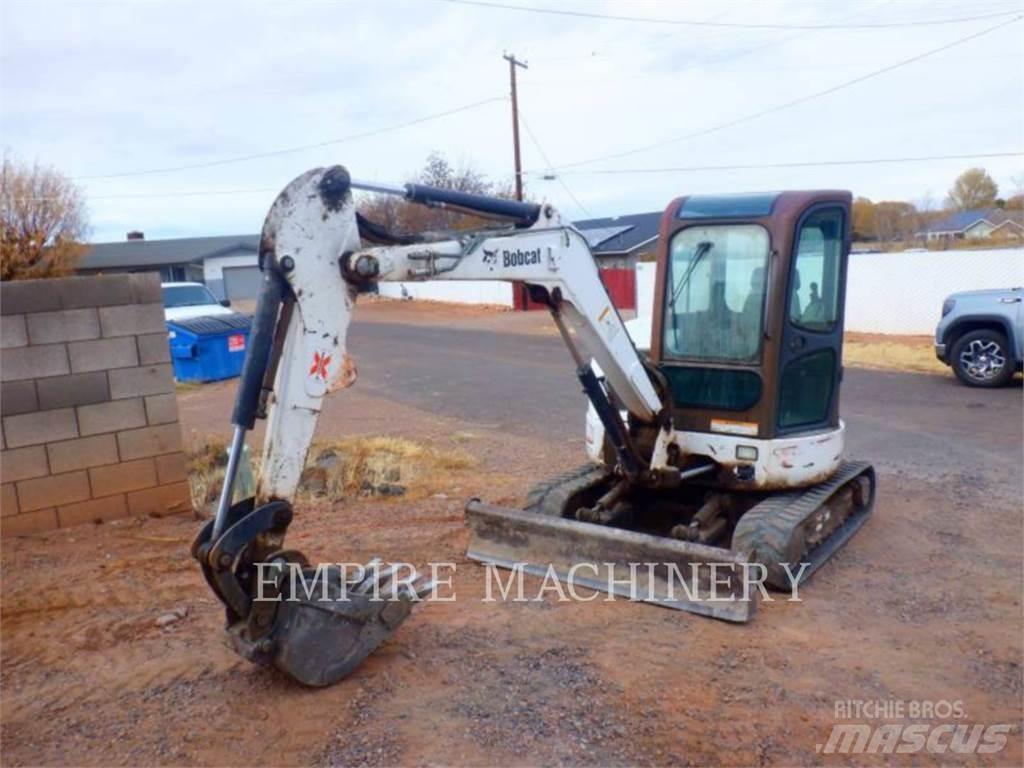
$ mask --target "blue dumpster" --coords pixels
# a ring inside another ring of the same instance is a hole
[[[171,321],[167,322],[172,363],[175,379],[184,382],[206,382],[236,377],[240,374],[245,355],[252,319],[246,315],[229,315],[202,317]]]

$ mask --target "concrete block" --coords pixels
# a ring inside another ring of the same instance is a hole
[[[99,315],[102,333],[103,337],[115,337],[154,333],[166,332],[163,303],[152,303],[148,304],[107,307],[100,308]]]
[[[74,409],[67,408],[3,417],[3,427],[6,447],[15,448],[73,438],[78,436]]]
[[[163,299],[160,276],[158,272],[148,272],[144,273],[132,273],[130,277],[133,287],[134,303],[139,304],[162,303]]]
[[[65,309],[73,309],[89,307],[100,307],[131,304],[134,300],[134,293],[130,274],[115,274],[113,275],[98,275],[63,278],[55,282],[60,298],[60,306]]]
[[[0,281],[0,314],[7,315],[54,310],[61,307],[59,293],[53,280],[24,280],[22,281]]]
[[[168,335],[166,331],[158,334],[139,335],[136,340],[138,345],[139,359],[140,364],[145,365],[170,362],[170,352]]]
[[[0,386],[0,412],[5,416],[11,416],[23,413],[33,412],[39,408],[34,380],[21,380],[23,381],[3,382]]]
[[[50,472],[61,473],[97,466],[115,463],[119,460],[115,435],[111,433],[48,444],[46,448],[49,460]]]
[[[48,467],[46,448],[41,445],[3,451],[0,455],[0,480],[6,483],[48,475],[50,471]]]
[[[192,507],[189,486],[186,481],[133,492],[127,495],[128,505],[130,513],[134,515],[148,515],[158,517],[170,514],[192,511]]]
[[[180,429],[178,424],[169,424],[121,432],[117,434],[120,456],[123,461],[182,451],[182,446]]]
[[[0,348],[4,349],[27,346],[29,342],[28,339],[25,315],[18,314],[16,315],[5,315],[0,318]]]
[[[5,517],[17,515],[20,511],[14,483],[5,483],[0,486],[0,517]]]
[[[111,396],[114,400],[125,398],[168,393],[175,391],[172,367],[169,363],[132,368],[126,368],[108,371]]]
[[[64,344],[57,344],[5,349],[0,360],[0,380],[5,381],[13,381],[61,375],[70,373],[67,352]]]
[[[138,366],[138,358],[134,339],[130,337],[123,338],[99,339],[88,341],[71,342],[68,346],[71,367],[71,371],[77,373],[81,372],[98,371]]]
[[[176,395],[172,393],[161,395],[145,396],[145,406],[148,424],[152,425],[177,422],[179,418]]]
[[[56,509],[46,509],[21,514],[11,517],[3,517],[0,523],[0,535],[7,537],[25,536],[30,534],[53,530],[58,527]]]
[[[117,464],[92,468],[88,471],[93,495],[100,497],[157,486],[157,474],[153,458],[147,458],[133,461],[127,461]]]
[[[26,320],[29,342],[34,345],[56,343],[99,338],[100,332],[98,314],[95,308],[50,312],[34,313],[26,316]]]
[[[106,371],[91,372],[50,378],[37,379],[36,384],[40,410],[105,402],[110,399]]]
[[[77,409],[80,434],[85,436],[136,428],[146,426],[145,406],[141,398],[115,401],[85,406],[81,406]]]
[[[184,453],[175,453],[156,457],[155,461],[158,483],[161,485],[187,480],[187,476]]]
[[[86,500],[91,496],[87,473],[84,470],[17,482],[19,506],[23,512]]]
[[[124,494],[120,494],[103,498],[93,499],[79,503],[61,506],[57,508],[57,517],[61,528],[88,523],[98,523],[114,519],[125,517],[129,514]]]

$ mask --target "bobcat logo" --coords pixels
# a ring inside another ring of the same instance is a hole
[[[493,250],[487,250],[486,247],[483,251],[483,262],[489,266],[493,272],[493,270],[497,263],[498,257],[497,249]]]

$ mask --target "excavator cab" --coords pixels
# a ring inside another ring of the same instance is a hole
[[[693,453],[710,456],[724,467],[715,480],[725,487],[766,489],[805,486],[834,472],[842,449],[842,427],[839,417],[843,321],[851,196],[842,190],[719,196],[688,196],[673,201],[664,212],[660,230],[650,356],[670,388],[673,426],[680,433],[730,436],[727,441],[690,437]],[[772,461],[770,442],[787,438],[785,461]],[[811,434],[824,443],[797,439]]]
[[[781,434],[837,427],[845,276],[849,239],[850,194],[843,192],[789,192],[777,194],[682,198],[671,203],[663,216],[655,293],[655,321],[652,325],[651,356],[671,384],[676,428],[726,432],[768,438]]]

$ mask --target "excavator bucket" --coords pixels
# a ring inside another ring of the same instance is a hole
[[[475,499],[466,504],[465,517],[471,534],[467,557],[491,567],[498,567],[562,582],[573,587],[583,587],[670,608],[740,623],[750,620],[756,611],[760,591],[757,580],[764,575],[758,563],[749,563],[745,556],[728,550],[643,533],[487,504]]]
[[[278,549],[292,517],[291,506],[280,500],[256,507],[251,497],[230,507],[225,533],[213,539],[213,519],[204,525],[192,547],[192,555],[199,561],[205,578],[226,609],[226,628],[229,641],[238,653],[251,661],[275,667],[299,683],[316,687],[331,685],[349,674],[402,624],[418,601],[432,591],[433,583],[409,567],[388,566],[375,559],[367,564],[346,566],[326,564],[313,568],[299,551]]]

